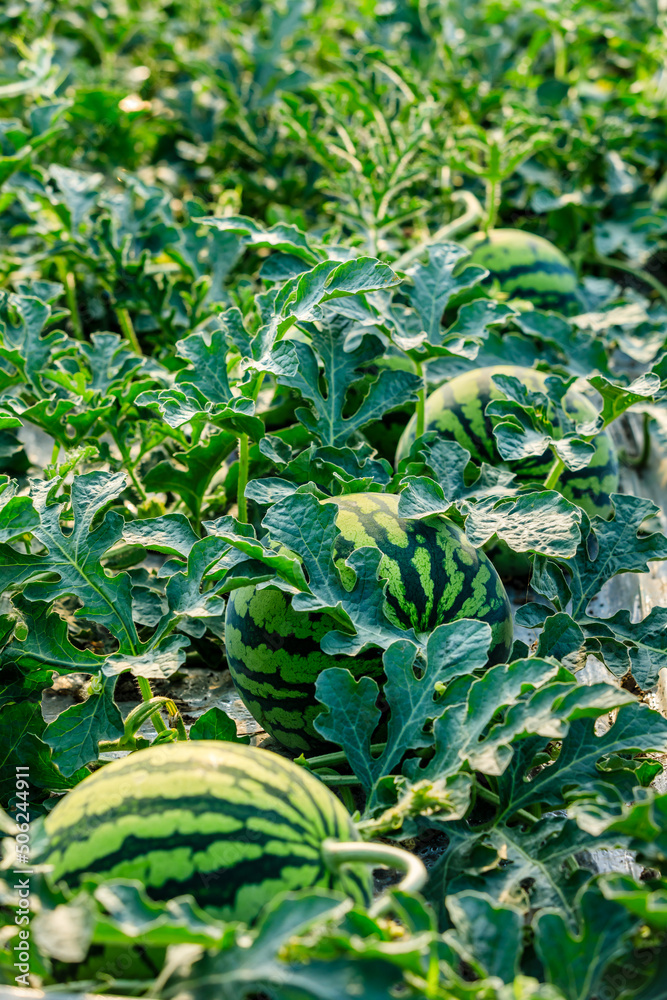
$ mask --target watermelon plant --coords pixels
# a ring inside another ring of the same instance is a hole
[[[0,9],[0,670],[2,828],[0,982],[25,996],[98,994],[166,1000],[331,1000],[346,996],[425,1000],[662,998],[667,970],[665,755],[667,751],[667,498],[667,312],[663,14],[606,0],[519,5],[503,0],[460,6],[430,0],[200,3],[14,2]]]
[[[336,505],[336,533],[332,556],[341,573],[343,585],[356,586],[356,573],[347,564],[350,555],[362,547],[375,546],[382,556],[376,570],[381,579],[387,579],[385,614],[390,625],[427,634],[444,621],[471,618],[490,623],[493,638],[488,661],[505,660],[512,648],[512,611],[504,588],[488,558],[470,545],[459,528],[442,516],[429,523],[398,517],[399,498],[394,494],[352,493],[322,501]],[[225,624],[225,648],[230,674],[246,705],[256,719],[283,745],[307,751],[319,737],[312,723],[321,710],[314,693],[319,673],[333,664],[320,643],[337,622],[327,613],[301,611],[280,588],[240,587],[232,592],[227,604]],[[382,661],[377,648],[356,655],[352,670],[359,676],[382,676]],[[275,509],[268,523],[270,537],[277,513]],[[333,661],[345,664],[344,656]]]
[[[507,459],[507,467],[515,474],[517,481],[525,483],[549,483],[550,475],[559,456],[557,440],[562,441],[577,423],[596,425],[597,410],[585,396],[570,387],[557,403],[543,392],[549,377],[546,373],[516,366],[472,369],[449,380],[429,396],[425,405],[425,432],[436,431],[443,439],[455,441],[467,450],[475,463],[497,466]],[[558,482],[563,495],[593,516],[609,517],[611,510],[611,494],[618,491],[619,481],[616,449],[608,433],[601,430],[590,437],[592,453],[580,448],[583,453],[561,471]],[[543,393],[537,401],[553,428],[552,446],[535,455],[535,446],[539,447],[542,440],[530,441],[530,450],[522,449],[517,453],[513,422],[517,415],[507,404],[502,385],[503,375],[515,380],[533,393]],[[415,440],[417,418],[415,414],[407,425],[399,442],[396,456],[398,461],[406,457]]]

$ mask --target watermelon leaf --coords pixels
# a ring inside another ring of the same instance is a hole
[[[616,382],[611,381],[602,375],[593,375],[588,380],[600,394],[603,400],[603,405],[598,421],[602,427],[606,427],[630,407],[639,403],[649,403],[653,401],[656,394],[660,389],[660,377],[656,374],[650,372],[637,378],[626,387]]]
[[[9,481],[8,477],[2,476],[0,480],[0,543],[10,542],[27,532],[32,531],[39,522],[39,516],[34,508],[31,498],[26,496],[17,496],[18,483]]]
[[[447,514],[451,517],[454,508],[465,522],[466,537],[477,549],[496,536],[516,552],[533,551],[566,558],[575,554],[580,540],[581,509],[554,490],[533,492],[508,489],[501,478],[486,475],[487,467],[483,466],[478,479],[469,487],[464,486],[463,475],[470,454],[455,442],[437,441],[432,445],[427,445],[421,450],[429,466],[441,471],[450,494],[445,493],[442,483],[423,476],[405,476],[400,480],[399,516],[407,518],[422,518],[437,514]],[[446,462],[451,455],[452,465]]]
[[[604,898],[619,903],[643,923],[655,930],[664,932],[667,925],[667,904],[665,878],[661,879],[657,884],[654,882],[652,886],[653,891],[648,891],[644,888],[640,888],[634,878],[620,874],[607,874],[599,886]]]
[[[344,584],[334,561],[334,543],[339,532],[335,524],[337,509],[335,504],[322,503],[309,492],[288,495],[271,507],[261,524],[269,533],[271,547],[227,530],[220,531],[220,536],[254,559],[264,563],[286,582],[273,581],[275,585],[284,587],[294,593],[292,604],[299,611],[326,611],[339,622],[344,631],[332,631],[323,637],[322,647],[325,652],[354,655],[372,646],[386,647],[398,638],[417,640],[413,630],[404,630],[391,623],[384,612],[384,587],[378,580],[378,567],[382,556],[377,548],[363,547],[352,552],[345,564],[348,573],[352,572],[355,581]],[[285,553],[285,549],[299,557],[298,561]]]
[[[368,939],[354,936],[354,917],[347,927],[345,917],[350,905],[341,894],[320,889],[295,893],[280,893],[266,909],[257,929],[252,934],[252,948],[247,939],[225,948],[192,950],[171,964],[168,997],[184,991],[202,999],[212,991],[222,1000],[243,1000],[262,993],[278,1000],[291,1000],[297,996],[317,1000],[338,1000],[359,990],[367,1000],[385,1000],[394,984],[401,981],[407,953],[412,962],[419,962],[419,936],[412,934],[406,947],[387,946],[382,951],[383,961],[378,961],[377,952]],[[308,931],[315,933],[321,941],[322,954],[311,950],[307,961],[302,961],[298,948],[291,957],[288,944],[296,945],[301,935],[307,939]],[[381,935],[380,926],[369,917],[363,916],[368,935]],[[331,959],[331,946],[343,950],[343,958]],[[436,934],[425,934],[428,940]]]
[[[217,740],[249,744],[249,736],[238,736],[236,722],[221,709],[215,705],[198,718],[191,728],[189,735],[192,740]]]
[[[580,626],[566,613],[558,613],[547,618],[539,638],[536,652],[538,656],[549,657],[557,660],[572,671],[585,664],[585,636]]]
[[[137,405],[156,410],[171,428],[178,429],[186,425],[196,428],[199,435],[203,426],[209,423],[221,428],[247,434],[253,441],[261,438],[264,432],[264,424],[254,413],[254,402],[243,396],[231,398],[228,404],[202,400],[199,393],[194,393],[173,388],[142,392],[137,398]]]
[[[521,331],[541,345],[547,344],[554,348],[560,363],[564,362],[568,370],[578,376],[588,377],[592,371],[599,371],[611,378],[608,353],[603,343],[595,337],[594,333],[584,325],[582,329],[566,318],[553,312],[546,312],[536,309],[531,311],[519,312],[514,317],[513,321]]]
[[[510,317],[516,316],[515,309],[491,299],[481,298],[461,305],[455,322],[441,335],[441,344],[444,353],[449,352],[474,360],[487,337],[489,329],[504,326]],[[465,271],[474,271],[475,267],[469,267]],[[437,355],[441,351],[432,351]]]
[[[596,734],[594,717],[577,717],[575,698],[570,700],[574,716],[557,758],[548,767],[544,768],[529,782],[524,781],[532,761],[520,754],[499,779],[499,790],[503,804],[498,820],[509,819],[519,809],[525,809],[538,803],[549,808],[562,808],[567,801],[566,789],[586,786],[600,776],[598,762],[604,755],[661,749],[667,741],[667,721],[659,714],[632,700],[625,699],[619,691],[621,697],[619,713],[613,724],[601,737]],[[610,687],[605,684],[594,687]],[[535,744],[530,749],[535,753]],[[583,686],[580,691],[587,694]]]
[[[296,416],[312,435],[323,445],[337,448],[345,446],[351,437],[369,423],[381,417],[388,410],[415,399],[421,384],[417,375],[400,370],[382,369],[378,377],[363,394],[361,402],[352,414],[344,413],[350,389],[363,378],[360,369],[382,355],[385,347],[376,335],[364,334],[358,346],[348,350],[347,341],[355,326],[346,316],[329,314],[325,321],[309,326],[310,342],[285,341],[276,346],[271,356],[271,368],[279,383],[297,390],[312,406],[312,410],[297,409]],[[319,387],[319,366],[321,362],[327,391]]]
[[[243,245],[289,253],[311,265],[318,263],[319,253],[311,247],[305,234],[294,225],[279,223],[266,229],[255,221],[247,217],[239,216],[221,218],[205,217],[192,220],[197,223],[214,228],[220,232],[237,234],[241,237]]]
[[[547,980],[556,986],[568,1000],[585,1000],[596,993],[605,970],[614,959],[626,952],[626,940],[638,923],[625,908],[606,899],[597,887],[582,889],[576,901],[579,931],[573,934],[572,928],[561,912],[546,909],[540,913],[535,922],[535,949],[545,968]]]
[[[640,622],[632,622],[629,610],[620,610],[610,618],[604,619],[580,616],[579,623],[587,639],[587,648],[596,653],[616,676],[622,677],[629,669],[641,690],[650,690],[658,681],[660,670],[667,667],[667,608],[656,606]],[[610,633],[614,640],[607,638]]]
[[[4,571],[0,573],[0,583],[4,586],[16,582],[16,566],[24,579],[39,574],[55,574],[57,581],[45,579],[27,584],[25,595],[28,600],[49,602],[66,594],[79,598],[84,606],[77,613],[105,625],[119,641],[123,650],[134,652],[138,648],[139,640],[132,617],[131,587],[129,575],[122,573],[111,576],[100,566],[100,558],[121,538],[123,518],[113,511],[107,512],[96,527],[91,527],[104,508],[120,494],[125,486],[125,475],[97,472],[75,477],[71,490],[71,498],[74,526],[70,533],[64,533],[61,524],[61,514],[64,500],[53,498],[59,483],[50,482],[35,483],[33,487],[33,502],[41,523],[32,529],[34,536],[45,546],[46,554],[38,555],[8,551]]]
[[[505,983],[512,983],[517,973],[520,955],[523,950],[523,914],[519,909],[508,904],[501,904],[485,893],[472,889],[445,897],[445,905],[454,926],[454,932],[467,962],[473,966],[479,974],[497,976]]]
[[[428,264],[417,263],[408,272],[413,284],[406,291],[411,305],[419,317],[426,340],[430,345],[441,345],[443,336],[441,322],[443,314],[452,296],[477,284],[487,273],[485,269],[475,266],[461,266],[470,252],[456,243],[442,243],[428,247]],[[471,321],[467,312],[463,317],[459,316],[459,327],[455,332],[458,337],[465,329],[466,320]]]
[[[435,437],[432,441],[427,434],[422,440],[423,444],[416,442],[412,449],[419,453],[435,479],[443,489],[445,496],[452,501],[464,500],[472,500],[489,496],[506,496],[515,494],[519,489],[514,486],[515,476],[509,470],[482,463],[478,477],[471,483],[466,484],[465,473],[468,467],[473,468],[470,459],[470,453],[457,442]]]
[[[552,375],[546,379],[545,392],[528,390],[516,376],[498,374],[492,376],[493,382],[506,395],[506,399],[494,400],[485,407],[487,416],[498,418],[493,427],[493,433],[501,456],[508,461],[518,461],[543,454],[548,448],[552,448],[565,467],[575,472],[587,467],[595,453],[595,445],[582,438],[580,434],[593,436],[602,428],[592,425],[577,427],[564,408],[563,401],[567,391],[575,380],[574,376],[566,380]]]
[[[405,639],[394,643],[385,652],[383,658],[385,676],[384,695],[390,710],[386,746],[379,757],[374,758],[370,751],[373,735],[380,719],[380,712],[376,706],[379,690],[375,680],[366,676],[356,682],[348,670],[334,667],[322,671],[316,683],[316,695],[328,711],[318,716],[313,725],[325,739],[341,746],[354,772],[360,780],[368,796],[367,812],[373,808],[381,779],[392,772],[408,751],[433,745],[433,734],[425,729],[428,722],[441,714],[441,705],[436,699],[438,687],[454,677],[483,667],[487,660],[492,637],[489,624],[463,618],[437,627],[431,634],[426,645],[426,662],[415,663],[419,647]]]
[[[106,657],[101,666],[101,671],[104,676],[111,677],[129,670],[136,677],[164,679],[175,673],[184,663],[190,640],[184,635],[168,635],[164,637],[157,635],[148,640],[142,647],[144,651],[134,656],[125,655],[121,653],[114,653]]]
[[[516,552],[533,551],[552,557],[569,558],[574,556],[581,538],[580,525],[582,513],[580,508],[555,491],[527,492],[515,497],[479,499],[476,503],[465,502],[461,509],[466,518],[466,537],[476,547],[480,547],[495,536]]]
[[[172,491],[180,497],[198,522],[204,497],[214,476],[221,465],[237,445],[237,435],[228,430],[217,430],[204,437],[196,444],[176,452],[168,459],[160,461],[148,470],[143,479],[146,488],[158,491]]]
[[[123,719],[113,699],[116,677],[108,677],[96,683],[94,678],[89,695],[83,703],[74,705],[66,709],[47,725],[42,736],[43,741],[51,747],[53,760],[65,777],[70,777],[83,766],[98,759],[98,745],[101,740],[112,741],[120,738],[124,731]]]
[[[614,516],[610,521],[596,516],[591,523],[586,513],[582,514],[582,539],[575,556],[562,562],[558,559],[537,558],[531,586],[539,593],[551,600],[559,610],[564,610],[562,602],[564,595],[555,597],[563,571],[567,578],[567,597],[572,600],[572,616],[576,621],[585,614],[589,603],[607,581],[622,572],[647,572],[649,561],[667,559],[667,538],[660,532],[644,533],[641,528],[644,521],[658,513],[659,508],[649,499],[612,493]]]
[[[633,696],[610,685],[602,684],[582,686],[556,662],[533,657],[492,667],[482,678],[466,675],[447,688],[441,702],[443,709],[434,724],[435,757],[424,766],[418,767],[408,761],[408,772],[414,780],[417,776],[440,777],[452,775],[467,762],[473,769],[496,776],[504,773],[512,757],[514,742],[536,735],[559,740],[568,730],[569,720],[590,716],[595,717],[612,708],[634,702]],[[502,720],[497,714],[501,708],[505,710]]]
[[[641,690],[648,690],[657,683],[660,670],[667,666],[667,610],[661,607],[654,607],[645,618],[637,622],[632,621],[630,612],[622,609],[610,618],[597,618],[581,613],[577,620],[562,612],[553,614],[547,606],[534,604],[522,607],[517,614],[517,621],[530,628],[543,625],[538,648],[541,654],[559,658],[573,656],[576,662],[590,653],[601,659],[616,677],[622,678],[630,671]]]
[[[29,767],[31,789],[38,800],[47,797],[51,790],[65,790],[71,788],[90,772],[85,768],[70,775],[64,775],[53,761],[50,747],[40,737],[46,727],[39,702],[16,701],[3,707],[3,738],[0,759],[2,770],[0,780],[0,791],[3,801],[8,801],[16,792],[16,767]]]
[[[161,516],[126,522],[123,531],[123,537],[128,543],[144,547],[154,551],[187,558],[193,545],[198,541],[198,537],[193,530],[188,519],[182,513],[169,513]]]
[[[13,597],[13,604],[20,613],[27,630],[22,638],[16,636],[0,655],[0,663],[14,663],[25,676],[33,676],[40,671],[56,672],[60,674],[76,673],[96,674],[104,660],[89,649],[80,650],[69,641],[66,622],[53,610],[50,602],[30,601],[22,593]]]

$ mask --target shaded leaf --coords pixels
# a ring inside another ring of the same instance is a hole
[[[517,973],[523,945],[523,916],[519,910],[511,906],[498,904],[486,894],[472,890],[446,897],[445,903],[468,962],[485,974],[499,977],[504,983],[512,983]]]
[[[624,954],[627,948],[627,939],[636,922],[623,907],[607,900],[596,889],[586,889],[579,898],[580,918],[580,930],[574,934],[560,912],[547,912],[540,913],[535,922],[535,948],[545,967],[548,981],[557,986],[568,1000],[587,1000],[596,993],[605,971],[614,959]]]
[[[219,740],[228,742],[249,743],[249,736],[238,736],[236,722],[215,705],[198,718],[190,729],[189,737],[193,740]]]
[[[120,738],[124,733],[123,719],[113,699],[116,677],[104,679],[98,690],[93,690],[83,703],[74,705],[61,712],[56,719],[47,725],[42,737],[45,743],[51,747],[54,761],[65,776],[69,777],[85,765],[98,760],[98,745],[101,740],[111,741]]]

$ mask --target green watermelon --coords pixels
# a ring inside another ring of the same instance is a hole
[[[330,499],[340,508],[336,523],[340,530],[334,555],[345,577],[344,561],[356,547],[375,546],[384,554],[378,572],[387,579],[387,616],[400,627],[429,632],[439,624],[465,617],[487,621],[492,627],[491,663],[504,660],[511,650],[512,622],[509,602],[500,579],[487,557],[473,548],[458,527],[444,516],[423,521],[398,518],[398,496],[378,493],[359,493]],[[370,651],[356,657],[326,655],[318,645],[325,634],[338,626],[327,614],[295,612],[289,595],[275,588],[244,587],[231,593],[226,612],[225,641],[229,668],[237,690],[251,714],[280,742],[295,750],[308,750],[322,741],[312,724],[322,707],[315,697],[315,683],[320,672],[330,666],[343,666],[357,676],[383,677],[380,650]]]
[[[492,432],[493,420],[484,413],[490,400],[505,398],[492,381],[492,375],[503,374],[516,376],[532,391],[544,390],[547,374],[532,369],[515,366],[499,366],[471,370],[455,377],[432,393],[426,401],[425,431],[438,431],[443,438],[456,441],[470,452],[472,460],[477,464],[484,462],[493,465],[503,463]],[[558,485],[564,496],[579,505],[591,516],[608,517],[612,510],[610,494],[618,490],[619,482],[618,460],[614,446],[607,432],[601,432],[594,440],[596,451],[589,466],[578,473],[564,470]],[[517,475],[518,481],[526,483],[544,482],[555,459],[549,448],[542,456],[505,464]],[[573,418],[581,421],[593,419],[597,412],[592,403],[579,392],[570,388],[565,398],[565,410]],[[408,455],[416,436],[416,416],[413,416],[400,440],[396,458],[397,462]]]
[[[362,903],[370,899],[370,876],[366,865],[352,864],[334,874],[324,864],[320,845],[327,839],[346,842],[359,840],[356,828],[342,804],[316,777],[291,762],[264,749],[214,741],[192,741],[152,747],[111,762],[71,790],[44,820],[49,843],[46,862],[53,865],[53,877],[75,887],[86,873],[141,881],[151,899],[164,900],[191,893],[199,904],[224,919],[254,920],[263,906],[278,892],[316,886],[341,889]]]
[[[464,242],[473,253],[466,263],[485,267],[491,273],[485,283],[497,282],[501,290],[511,298],[519,298],[532,302],[536,308],[543,310],[554,310],[565,315],[570,315],[582,310],[577,295],[577,277],[569,261],[561,251],[546,239],[520,230],[506,229],[496,229],[486,234],[479,231]]]

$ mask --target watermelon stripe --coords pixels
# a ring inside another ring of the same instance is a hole
[[[262,850],[276,843],[277,837],[266,834],[253,833],[252,837],[243,838],[243,830],[230,833],[217,832],[208,834],[191,833],[171,835],[166,842],[164,836],[136,837],[132,834],[126,838],[118,849],[86,862],[85,866],[67,868],[67,878],[75,883],[88,871],[111,871],[131,859],[132,863],[140,864],[149,862],[152,855],[159,851],[175,852],[180,848],[185,848],[188,854],[205,853],[218,844],[239,844],[239,851],[244,848],[262,852],[253,860],[258,862],[264,853],[271,856],[271,852]],[[295,851],[294,857],[301,863],[317,861],[320,857],[319,843],[316,839],[313,844],[307,844],[302,840],[290,845]],[[200,868],[199,871],[216,871],[221,866],[217,864]],[[55,865],[55,873],[58,878],[58,864],[56,860]],[[170,873],[165,870],[165,878]]]
[[[239,893],[275,879],[276,870],[284,869],[289,866],[295,873],[302,872],[304,876],[300,885],[317,886],[330,889],[340,888],[331,874],[321,863],[315,866],[310,862],[267,854],[263,858],[239,863],[234,869],[223,871],[218,879],[214,871],[206,875],[197,874],[184,882],[168,880],[161,889],[150,889],[151,898],[167,900],[177,895],[192,894],[200,901],[200,905],[217,909],[233,908]],[[364,891],[363,878],[354,883],[360,886],[362,891],[358,898],[364,899]]]
[[[493,462],[496,456],[495,441],[492,435],[482,436],[474,430],[473,418],[461,407],[456,414],[457,421],[460,426],[461,430],[457,432],[457,440],[474,455],[479,456],[482,461]],[[479,414],[476,420],[487,423],[482,407],[479,403],[477,409]],[[465,444],[458,436],[459,432],[465,440]]]
[[[468,263],[484,267],[490,272],[483,283],[487,285],[497,284],[502,292],[512,298],[518,297],[532,302],[537,307],[543,309],[555,309],[565,314],[581,311],[577,291],[577,277],[567,257],[555,246],[539,236],[519,230],[500,229],[474,234],[465,243],[473,251]]]
[[[381,651],[369,650],[356,657],[329,657],[321,651],[320,639],[337,624],[327,615],[293,612],[289,596],[271,587],[258,592],[250,586],[232,592],[228,601],[225,626],[225,641],[228,666],[235,684],[249,711],[275,737],[295,751],[307,751],[318,738],[312,725],[313,720],[323,708],[314,697],[314,685],[319,672],[329,666],[338,665],[349,668],[356,677],[365,674],[380,677],[382,673]],[[291,627],[295,634],[289,641],[275,631],[274,627],[286,632]]]
[[[423,632],[433,627],[429,622],[434,616],[428,612],[433,605],[433,597],[438,603],[446,587],[452,583],[450,578],[443,579],[439,567],[431,562],[433,591],[432,595],[427,594],[421,578],[414,565],[413,559],[421,543],[419,522],[406,521],[403,536],[406,542],[403,547],[393,541],[384,525],[378,521],[375,511],[355,511],[362,528],[373,540],[384,556],[379,568],[380,576],[386,576],[389,561],[400,567],[400,575],[404,590],[401,596],[388,589],[386,595],[387,604],[394,610],[396,622],[404,627],[412,626]],[[345,527],[341,525],[341,533],[338,537],[335,547],[336,560],[345,561],[356,547],[354,539],[344,534]],[[391,513],[388,504],[377,501],[378,512]],[[340,507],[345,511],[346,505],[341,502]]]
[[[166,768],[153,781],[154,790],[148,787],[139,797],[125,791],[125,779],[110,774],[108,781],[98,780],[100,804],[115,799],[123,802],[123,809],[112,807],[93,815],[86,813],[82,818],[87,828],[92,830],[104,822],[107,815],[118,817],[125,814],[152,816],[154,807],[152,803],[154,799],[164,804],[171,802],[178,807],[184,802],[188,804],[187,811],[196,812],[196,800],[178,789],[187,789],[193,778],[181,769],[177,770]],[[276,809],[275,815],[298,826],[307,827],[309,820],[300,810],[283,801],[280,788],[274,783],[264,782],[242,770],[228,767],[223,775],[215,775],[213,781],[206,782],[205,789],[210,812],[215,805],[227,815],[243,820],[247,808],[245,788],[249,785],[253,795],[253,804],[261,801],[264,811],[269,815],[271,807]],[[288,781],[293,795],[303,800],[302,804],[307,805],[310,800],[309,790],[296,782],[293,775],[287,772],[282,779]],[[63,817],[63,824],[68,830],[73,817]],[[274,766],[276,772],[283,770],[279,764]],[[233,801],[240,796],[243,802]],[[57,826],[53,826],[53,833],[57,832]]]
[[[186,835],[171,835],[166,843],[164,836],[154,836],[150,838],[137,837],[133,835],[128,836],[117,850],[106,854],[101,854],[81,867],[67,868],[67,879],[74,884],[78,883],[82,875],[88,872],[109,872],[122,867],[124,863],[144,864],[149,867],[151,856],[158,852],[174,852],[183,847],[192,856],[196,853],[205,853],[218,844],[239,844],[239,850],[245,848],[260,849],[265,848],[276,841],[276,837],[268,835],[254,836],[245,843],[241,838],[243,830],[225,834],[218,832],[206,835],[190,833]],[[300,864],[311,863],[320,857],[320,851],[302,842],[300,854],[296,853],[293,857]],[[198,869],[203,872],[218,870],[220,865],[212,865]],[[263,852],[252,861],[259,864],[264,853],[271,857],[271,852]],[[58,864],[56,860],[54,875],[59,878]],[[170,873],[165,871],[165,878]]]
[[[570,266],[559,261],[543,259],[536,263],[514,264],[505,269],[499,268],[494,268],[493,277],[499,281],[501,285],[513,281],[518,278],[528,276],[532,277],[541,272],[551,276],[555,275],[564,276],[571,276],[572,270]]]
[[[422,521],[398,519],[401,539],[407,544],[399,545],[378,517],[378,513],[387,513],[395,519],[397,500],[393,495],[372,495],[376,510],[354,510],[362,529],[373,539],[384,555],[380,568],[380,575],[388,575],[389,563],[394,563],[396,574],[400,573],[400,588],[392,589],[391,581],[386,595],[387,603],[393,611],[397,623],[403,627],[413,627],[419,631],[431,631],[442,619],[442,611],[446,608],[448,617],[454,617],[469,597],[469,589],[462,584],[469,576],[480,572],[480,560],[474,549],[466,543],[463,534],[455,525],[443,521],[438,529]],[[336,546],[336,559],[346,559],[355,546],[354,540],[345,534],[345,524],[343,520]],[[427,592],[422,575],[413,562],[418,552],[428,554]],[[498,580],[498,590],[489,596],[499,598],[498,620],[507,618],[506,596]],[[347,498],[341,497],[337,503],[344,515],[348,507]],[[434,536],[443,541],[443,549],[438,548],[433,542]],[[489,582],[496,576],[488,567]]]
[[[144,817],[153,818],[157,805],[164,812],[172,809],[178,813],[192,817],[200,817],[217,813],[243,823],[256,814],[256,808],[250,802],[244,805],[220,798],[213,793],[206,797],[199,796],[165,800],[158,791],[154,796],[137,798],[131,796],[124,799],[122,810],[112,808],[103,813],[92,816],[86,814],[85,821],[79,828],[73,829],[69,824],[63,823],[59,826],[52,826],[50,835],[53,845],[57,846],[62,836],[66,837],[69,844],[89,842],[92,835],[102,828],[116,824],[121,816]],[[301,818],[297,810],[289,810],[291,815],[287,816],[276,810],[263,809],[262,814],[267,821],[292,825],[303,837],[307,836],[310,826],[307,818]],[[103,789],[98,789],[98,795],[104,795]]]

